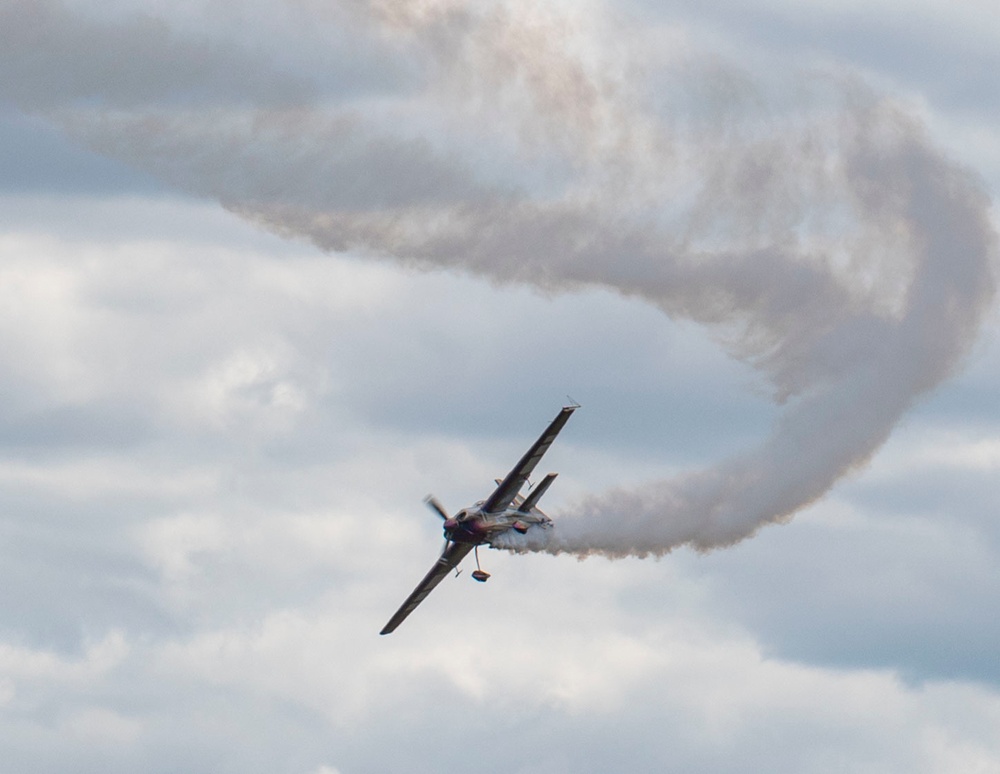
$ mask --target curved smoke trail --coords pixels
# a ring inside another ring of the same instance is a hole
[[[994,240],[987,197],[973,175],[943,157],[905,110],[846,77],[789,74],[765,83],[688,47],[668,29],[643,30],[610,20],[594,7],[576,14],[529,3],[355,1],[312,8],[304,36],[359,40],[386,61],[397,64],[390,85],[338,88],[289,82],[258,64],[243,81],[229,76],[248,61],[240,52],[201,58],[213,82],[233,99],[210,110],[185,96],[193,87],[149,74],[152,99],[138,99],[133,81],[116,92],[104,83],[100,108],[79,103],[96,88],[80,72],[78,94],[33,91],[35,106],[91,145],[191,191],[213,196],[234,212],[283,234],[307,238],[322,247],[563,290],[597,285],[645,300],[669,315],[709,325],[730,352],[762,372],[785,407],[772,435],[757,448],[709,468],[643,487],[590,497],[560,519],[556,530],[511,541],[507,548],[613,554],[661,554],[685,542],[703,548],[728,544],[795,513],[870,458],[914,400],[952,373],[973,339],[994,295]],[[105,49],[137,29],[68,23],[60,6],[44,3],[49,40],[80,34],[100,38]],[[201,47],[159,35],[148,42],[161,60],[188,58]],[[7,30],[24,21],[7,10]]]

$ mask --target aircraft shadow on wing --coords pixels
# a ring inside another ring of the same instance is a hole
[[[485,582],[490,576],[479,567],[478,546],[490,543],[510,529],[523,534],[532,526],[548,527],[552,521],[536,506],[556,477],[556,473],[550,473],[532,489],[526,497],[520,496],[520,491],[536,466],[579,405],[573,404],[562,408],[560,412],[504,479],[498,479],[496,488],[489,497],[461,510],[453,518],[433,496],[426,497],[426,503],[442,518],[446,545],[439,559],[381,631],[382,636],[393,632],[430,593],[447,574],[456,568],[470,552],[475,551],[477,568],[471,575],[475,580]]]

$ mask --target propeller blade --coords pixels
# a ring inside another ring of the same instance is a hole
[[[433,495],[429,495],[425,498],[424,502],[441,517],[442,520],[448,520],[449,517],[447,512],[438,500]]]

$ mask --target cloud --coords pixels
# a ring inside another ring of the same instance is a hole
[[[104,105],[142,105],[176,98],[223,97],[257,101],[294,99],[306,93],[302,82],[279,73],[260,72],[250,52],[207,37],[177,35],[166,20],[148,15],[136,15],[108,25],[57,0],[5,0],[0,6],[0,27],[3,41],[0,65],[8,74],[0,94],[26,109],[43,110],[77,102]]]
[[[75,706],[60,727],[128,734],[115,759],[151,763],[154,771],[165,770],[156,757],[199,767],[195,756],[209,756],[222,771],[278,765],[284,770],[315,770],[335,756],[340,769],[430,770],[425,761],[456,766],[470,754],[459,745],[441,745],[435,733],[444,721],[452,733],[480,732],[479,765],[483,770],[602,770],[616,758],[651,768],[668,764],[735,772],[749,761],[781,770],[829,771],[829,760],[856,767],[935,772],[963,765],[990,765],[997,752],[992,730],[997,714],[996,697],[970,685],[929,684],[914,690],[885,672],[863,671],[847,674],[767,659],[745,638],[701,633],[682,620],[661,620],[655,632],[598,637],[586,647],[567,629],[519,649],[481,669],[455,669],[478,655],[449,652],[447,643],[426,641],[405,660],[353,645],[334,613],[343,606],[327,603],[305,615],[281,614],[266,617],[256,627],[225,629],[157,647],[135,645],[109,686],[141,697],[128,712],[95,709],[86,698],[64,690],[63,702]],[[100,746],[65,733],[55,744],[63,754],[77,751],[83,772],[98,769],[88,752]],[[441,721],[440,702],[472,709]],[[150,663],[175,689],[146,672],[132,667]],[[42,729],[22,719],[19,733],[36,737]],[[392,724],[394,744],[380,743],[386,722]],[[187,738],[186,751],[171,750],[170,739]],[[485,632],[470,643],[485,648],[492,634]],[[539,658],[537,646],[559,659]],[[611,655],[595,670],[593,657]]]
[[[461,765],[469,753],[440,743],[441,729],[479,735],[482,770],[603,770],[626,758],[639,766],[738,769],[749,759],[779,770],[803,770],[821,750],[851,765],[934,771],[993,759],[994,690],[938,679],[940,666],[915,653],[908,620],[931,625],[940,614],[906,593],[969,565],[949,551],[940,564],[925,561],[939,540],[862,525],[849,535],[861,542],[883,535],[869,553],[810,528],[816,516],[703,559],[683,551],[660,563],[485,553],[491,584],[447,580],[385,648],[375,633],[440,548],[436,522],[418,506],[429,487],[456,504],[474,498],[518,453],[547,411],[491,407],[509,388],[483,381],[463,420],[442,428],[420,416],[441,385],[434,361],[405,361],[413,417],[379,413],[376,395],[401,389],[397,371],[374,368],[357,392],[330,377],[362,371],[385,346],[434,352],[447,334],[459,365],[492,361],[482,329],[431,313],[451,297],[459,321],[466,303],[489,311],[490,289],[448,274],[408,276],[385,267],[264,240],[256,252],[219,222],[224,239],[181,232],[167,241],[168,225],[202,222],[187,202],[168,216],[161,201],[144,210],[134,201],[123,216],[125,235],[143,210],[160,242],[26,238],[9,241],[4,264],[22,271],[21,335],[35,331],[33,368],[21,376],[44,407],[63,398],[51,373],[66,357],[65,335],[72,334],[84,407],[118,397],[142,408],[153,433],[132,447],[44,445],[32,460],[8,451],[4,461],[4,640],[22,662],[79,665],[113,631],[120,655],[82,682],[7,670],[4,696],[40,698],[37,714],[6,705],[8,759],[57,772],[73,759],[78,770],[290,770],[432,769]],[[491,314],[523,316],[523,338],[534,332],[583,361],[606,326],[602,316],[628,307],[610,296],[546,298],[507,288]],[[566,474],[551,496],[570,499],[600,482],[656,470],[649,442],[622,437],[614,454],[589,424],[593,411],[576,416],[551,461]],[[236,355],[263,347],[282,378],[312,373],[306,392],[307,408],[288,427],[270,420],[277,406],[238,393],[213,403],[203,389]],[[602,345],[601,366],[624,375],[636,354],[617,342],[640,338],[657,314],[642,309]],[[705,354],[703,336],[674,352],[666,338],[669,369],[647,375],[669,386],[699,352],[710,376],[722,356]],[[883,598],[895,617],[873,604],[877,562],[889,556],[902,582]],[[991,638],[968,606],[962,626],[972,650]],[[84,202],[58,210],[68,224],[94,218],[102,209]],[[824,616],[811,643],[791,640],[813,609]],[[957,605],[970,586],[951,582],[939,588],[941,604]],[[123,740],[111,754],[101,740],[68,732],[95,727]],[[61,304],[40,304],[47,281],[58,276]],[[642,420],[628,401],[616,402],[597,396],[621,417]],[[670,437],[661,454],[683,464],[683,441]],[[944,657],[953,675],[970,664],[952,649]],[[765,580],[775,575],[800,597],[781,597]],[[909,685],[895,673],[912,667],[921,679]],[[735,391],[745,372],[725,371]],[[841,582],[846,574],[859,582],[848,595]],[[760,546],[756,565],[741,558]],[[863,572],[844,559],[861,555]],[[960,674],[988,680],[985,670]]]
[[[568,392],[586,404],[546,459],[563,474],[547,500],[559,512],[605,487],[669,476],[668,494],[701,478],[722,493],[748,460],[814,485],[779,493],[791,511],[843,470],[855,471],[909,406],[957,367],[983,318],[990,294],[988,200],[972,174],[945,158],[905,108],[837,76],[778,73],[765,54],[734,65],[704,50],[705,28],[622,22],[594,5],[560,11],[521,4],[168,4],[90,9],[80,3],[38,5],[65,52],[27,68],[23,46],[4,54],[35,82],[7,86],[33,117],[107,155],[163,180],[178,196],[85,198],[91,171],[69,197],[11,184],[3,200],[0,494],[0,745],[10,766],[41,771],[436,771],[469,765],[469,748],[445,740],[474,737],[481,771],[660,770],[987,770],[996,763],[995,628],[981,616],[994,602],[993,343],[972,373],[917,409],[864,476],[849,478],[789,527],[705,556],[681,547],[663,562],[484,552],[490,584],[447,579],[392,639],[375,633],[440,549],[439,525],[418,503],[430,489],[455,506],[482,497]],[[150,68],[102,82],[99,68],[134,50],[128,36],[151,47]],[[27,159],[52,147],[13,132]],[[204,84],[186,75],[185,56],[207,68]],[[20,32],[28,4],[3,7]],[[80,78],[55,77],[74,57],[80,56]],[[106,49],[89,61],[73,39]],[[338,65],[358,52],[357,79]],[[351,252],[323,256],[309,241]],[[284,99],[285,78],[305,85]]]
[[[700,116],[665,122],[644,98],[621,49],[598,45],[582,14],[560,14],[511,3],[480,9],[451,3],[414,10],[380,3],[356,9],[372,38],[401,38],[425,85],[360,116],[355,107],[300,103],[292,108],[174,109],[75,110],[59,119],[74,136],[193,192],[214,197],[230,209],[281,234],[307,237],[323,248],[393,258],[408,264],[459,269],[500,281],[530,283],[551,291],[601,286],[644,299],[669,315],[711,325],[733,353],[759,369],[786,407],[772,436],[757,449],[706,470],[632,492],[590,498],[550,545],[554,550],[662,553],[685,541],[704,547],[728,544],[789,516],[824,494],[844,473],[866,463],[913,401],[951,373],[969,347],[993,293],[994,240],[986,197],[974,178],[937,152],[903,109],[853,83],[790,76],[793,86],[807,95],[797,105],[776,101],[746,73],[693,52],[646,80],[680,85],[704,106],[723,96],[708,125]],[[442,73],[442,59],[461,61],[458,80]],[[490,159],[469,150],[471,136],[494,151]],[[488,91],[503,113],[467,97]],[[525,175],[542,149],[549,169]]]
[[[49,121],[22,113],[10,105],[0,104],[0,166],[4,171],[0,185],[6,194],[23,195],[29,192],[66,194],[92,192],[110,195],[140,192],[151,194],[162,190],[163,186],[151,177],[137,172],[123,163],[115,163],[67,140]]]

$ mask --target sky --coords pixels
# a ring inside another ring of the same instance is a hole
[[[649,2],[309,0],[0,0],[0,757],[7,771],[346,774],[475,770],[480,772],[1000,772],[1000,533],[995,516],[1000,500],[1000,327],[996,304],[1000,10],[986,2]],[[540,466],[560,474],[542,503],[555,528],[480,555],[489,583],[447,578],[393,635],[377,634],[441,551],[441,521],[420,501],[431,492],[452,512],[483,498],[569,399],[582,403]]]

